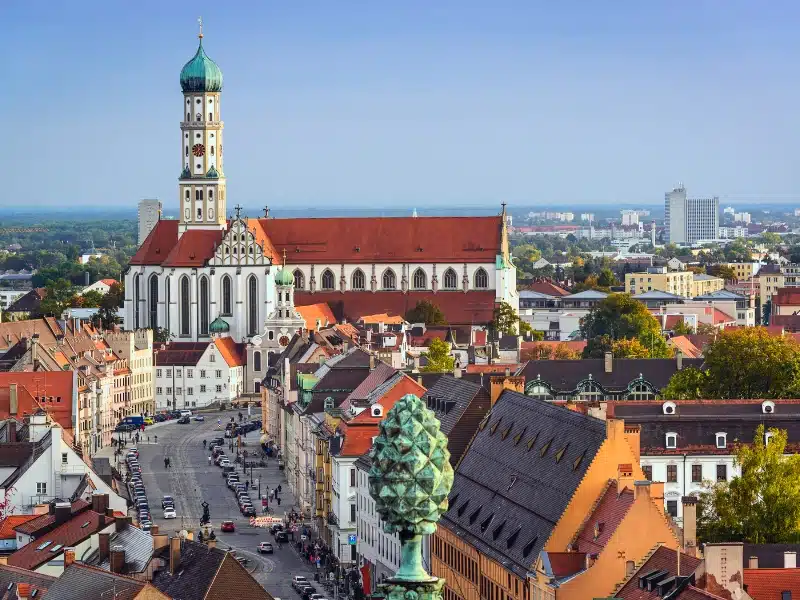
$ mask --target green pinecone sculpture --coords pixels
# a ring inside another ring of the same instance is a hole
[[[380,433],[374,443],[370,454],[372,465],[369,474],[370,493],[376,503],[376,507],[388,533],[398,532],[402,538],[434,533],[438,520],[448,508],[448,495],[452,486],[454,475],[447,446],[447,438],[441,433],[439,421],[418,396],[410,394],[400,399],[388,413],[380,425]]]

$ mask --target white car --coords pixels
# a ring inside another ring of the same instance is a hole
[[[171,507],[167,507],[164,511],[163,518],[166,519],[174,519],[177,517],[175,509]]]

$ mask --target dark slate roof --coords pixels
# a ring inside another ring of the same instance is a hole
[[[55,514],[48,512],[15,528],[15,531],[37,538],[41,536],[55,528],[56,520]],[[88,502],[81,499],[72,502],[71,507],[71,518],[79,514],[87,511],[92,505]],[[54,507],[54,503],[51,502],[49,506]]]
[[[474,546],[477,550],[524,577],[536,560],[606,437],[606,427],[603,421],[516,392],[505,390],[484,421],[458,467],[450,498],[450,507],[440,523]]]
[[[664,578],[676,576],[678,572],[678,557],[677,552],[664,546],[659,546],[630,577],[625,580],[621,588],[613,594],[613,597],[623,600],[661,600],[662,596],[658,592],[658,587],[649,592],[639,588],[639,581],[641,577],[660,571],[666,571]],[[695,572],[702,563],[702,559],[687,554],[681,553],[680,560],[680,571],[684,576]],[[686,595],[687,589],[676,600],[691,597]],[[708,595],[709,600],[717,596]]]
[[[44,295],[42,288],[34,288],[13,302],[6,310],[9,312],[33,312],[39,309]]]
[[[38,589],[37,597],[41,598],[48,589],[53,585],[57,578],[49,576],[25,569],[8,565],[0,565],[0,590],[4,593],[8,592],[6,598],[17,598],[16,584],[23,583],[31,584],[32,589]]]
[[[638,424],[640,428],[640,444],[642,454],[731,454],[736,442],[752,442],[757,427],[763,423],[767,429],[773,427],[786,430],[788,435],[788,446],[793,452],[800,448],[800,400],[774,400],[774,413],[764,413],[762,407],[763,400],[706,400],[702,401],[671,401],[675,408],[672,414],[664,414],[664,402],[624,401],[609,403],[608,415],[624,420],[626,424]],[[677,433],[677,448],[666,449],[666,433]],[[727,433],[727,447],[716,448],[716,433]]]
[[[168,344],[163,344],[155,348],[156,366],[160,367],[181,366],[196,366],[209,346],[209,342],[171,342]]]
[[[132,525],[128,525],[123,530],[112,533],[110,537],[110,549],[120,545],[125,551],[125,562],[124,573],[140,573],[145,571],[153,553],[153,539],[150,534]],[[86,563],[93,564],[106,571],[110,571],[110,557],[102,561],[98,560],[99,554],[95,553]]]
[[[498,346],[500,350],[514,351],[519,349],[521,340],[520,336],[514,335],[502,335],[498,342]]]
[[[46,596],[47,600],[82,600],[106,598],[113,598],[117,600],[132,600],[144,588],[145,583],[89,566],[76,563],[66,569],[63,573],[50,587]]]
[[[677,361],[672,359],[624,359],[614,358],[610,374],[606,372],[604,359],[548,360],[529,360],[518,373],[525,376],[527,384],[539,377],[561,393],[572,393],[581,382],[588,379],[591,374],[591,379],[608,391],[622,391],[633,381],[641,376],[658,389],[663,389],[677,370]],[[683,358],[683,368],[691,366],[701,369],[704,359],[689,359]]]
[[[750,557],[758,557],[758,569],[784,569],[784,552],[794,552],[800,555],[800,544],[754,544],[744,543],[743,550],[744,565],[748,565],[748,561]]]
[[[435,384],[424,394],[422,398],[430,409],[434,411],[441,424],[441,430],[448,437],[472,400],[479,394],[482,389],[480,385],[462,378],[456,378],[449,374],[445,374],[437,380]]]

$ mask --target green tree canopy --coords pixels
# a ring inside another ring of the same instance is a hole
[[[447,325],[446,318],[438,306],[427,300],[422,300],[412,309],[407,312],[405,316],[405,320],[410,323],[424,323],[427,325]]]
[[[729,329],[723,330],[704,349],[705,370],[701,372],[688,368],[675,374],[664,392],[664,397],[689,399],[786,398],[797,397],[800,386],[800,345],[792,339],[771,335],[764,327]]]
[[[115,312],[124,305],[124,289],[122,283],[115,283],[110,288],[108,292],[103,296],[98,313],[99,318],[103,329],[109,329],[119,322]]]
[[[60,278],[47,287],[45,296],[41,303],[39,311],[41,315],[55,317],[60,319],[64,310],[70,307],[72,299],[74,295],[70,282]]]
[[[454,367],[455,359],[450,355],[451,345],[440,339],[434,338],[429,345],[428,352],[422,355],[428,358],[428,363],[420,370],[428,372],[447,372],[452,371]]]
[[[659,323],[641,302],[633,299],[630,294],[610,294],[599,303],[587,316],[582,319],[580,328],[583,338],[588,341],[583,353],[584,358],[600,358],[608,351],[613,351],[613,341],[625,339],[638,339],[641,345],[648,350],[649,358],[664,358],[671,357],[672,353],[663,337]]]
[[[704,542],[738,541],[750,543],[788,543],[800,541],[800,455],[795,454],[784,456],[787,439],[786,430],[770,429],[767,444],[764,425],[760,424],[756,430],[753,443],[738,445],[735,450],[736,462],[741,468],[742,475],[725,482],[718,483],[701,495],[698,513],[698,538]]]

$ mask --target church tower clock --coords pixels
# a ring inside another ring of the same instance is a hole
[[[225,178],[223,168],[223,123],[221,119],[220,100],[223,80],[221,70],[205,53],[202,42],[203,38],[201,21],[198,48],[194,56],[183,68],[180,75],[180,83],[183,94],[183,105],[181,125],[181,159],[182,169],[179,181],[179,200],[180,214],[179,235],[189,229],[220,229],[225,227],[226,218]]]

